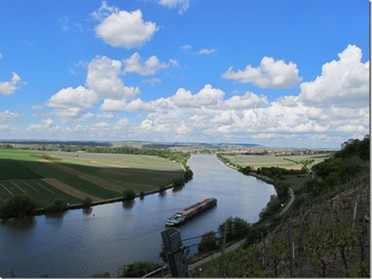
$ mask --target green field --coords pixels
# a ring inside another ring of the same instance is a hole
[[[49,204],[56,199],[62,199],[71,204],[81,203],[83,199],[89,196],[94,201],[98,201],[121,197],[124,190],[132,190],[136,193],[153,191],[170,184],[174,178],[183,176],[184,170],[180,164],[160,157],[144,155],[111,154],[76,152],[47,152],[27,150],[7,149],[0,149],[0,206],[13,196],[18,195],[25,195],[31,198],[36,204],[38,208],[42,208]]]
[[[305,155],[292,155],[284,156],[262,155],[224,155],[223,157],[227,158],[232,164],[243,166],[250,166],[255,169],[262,167],[278,167],[288,169],[301,169],[306,164],[308,168],[323,161],[328,158],[329,158],[330,154],[326,153],[327,154]]]

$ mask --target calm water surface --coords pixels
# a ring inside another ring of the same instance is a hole
[[[137,198],[132,204],[116,203],[93,207],[90,211],[78,210],[71,210],[63,215],[42,216],[0,224],[0,277],[10,277],[12,270],[17,277],[39,277],[45,275],[52,277],[90,277],[97,273],[110,272],[112,277],[117,276],[120,268],[124,265],[137,261],[149,260],[161,263],[159,256],[162,242],[160,233],[164,230],[164,222],[174,211],[181,209],[207,197],[214,197],[219,200],[216,207],[191,220],[180,227],[181,237],[185,239],[200,235],[211,230],[217,231],[219,225],[223,223],[228,217],[239,217],[251,223],[258,221],[259,212],[265,207],[271,196],[276,193],[273,186],[250,176],[245,176],[238,172],[227,167],[214,156],[210,155],[193,155],[188,163],[194,173],[194,178],[183,189],[176,191],[171,189],[163,193],[146,196],[143,200]],[[200,242],[200,237],[190,241],[184,241],[185,246],[192,245]],[[195,246],[190,253],[197,251]]]

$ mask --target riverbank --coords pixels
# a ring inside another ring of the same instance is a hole
[[[256,222],[260,213],[275,192],[273,186],[250,176],[245,176],[224,166],[213,156],[201,154],[194,154],[187,163],[194,172],[193,179],[187,183],[183,189],[171,188],[160,194],[155,193],[129,203],[119,202],[103,205],[94,206],[89,210],[80,209],[76,210],[69,210],[67,214],[54,214],[38,216],[31,218],[21,218],[0,226],[0,238],[3,244],[2,249],[7,256],[0,263],[0,274],[8,275],[12,266],[17,277],[40,277],[45,275],[49,277],[82,278],[92,277],[96,274],[110,273],[112,277],[117,277],[119,268],[140,261],[150,261],[161,262],[159,255],[161,248],[161,232],[165,229],[164,222],[172,213],[207,197],[215,197],[219,201],[217,207],[210,210],[182,225],[182,237],[185,246],[190,247],[189,257],[197,253],[197,245],[200,241],[200,236],[211,230],[217,231],[219,225],[231,216],[237,216],[251,223]],[[28,260],[37,254],[37,262]],[[230,185],[226,194],[226,185]]]

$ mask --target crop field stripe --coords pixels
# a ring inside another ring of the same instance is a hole
[[[99,200],[100,200],[100,198],[89,193],[84,192],[77,189],[67,184],[62,181],[58,180],[54,178],[44,178],[43,181],[52,186],[63,192],[68,194],[72,196],[80,199],[84,199],[85,197],[90,196],[94,201]]]
[[[40,181],[34,180],[31,181],[39,187],[43,189],[41,190],[44,190],[52,194],[55,194],[55,192],[54,192],[50,189],[49,189],[44,185],[40,183],[38,182]]]
[[[34,180],[32,180],[32,183],[38,188],[42,191],[49,196],[49,198],[48,203],[49,203],[54,199],[60,198],[68,202],[73,203],[80,203],[82,199],[76,197],[65,192],[61,191],[57,189],[53,186],[40,179]]]
[[[124,186],[121,185],[111,181],[110,179],[104,179],[100,177],[92,175],[86,174],[82,175],[79,175],[79,179],[80,178],[98,186],[116,192],[120,193],[121,192],[124,190]]]
[[[47,199],[51,197],[50,196],[49,194],[39,190],[32,185],[28,183],[33,183],[30,181],[22,180],[24,181],[20,181],[20,183],[22,183],[27,188],[31,189],[31,194],[33,197],[36,193],[36,195],[40,195],[42,199],[49,200]]]
[[[105,199],[118,197],[120,194],[116,192],[98,186],[87,181],[76,176],[70,176],[68,177],[64,177],[60,179],[59,180],[64,183],[77,190],[86,193],[86,196],[93,196]]]
[[[14,195],[6,186],[1,183],[0,182],[0,186],[2,186],[2,188],[6,190],[11,196],[15,196]]]
[[[17,185],[14,181],[10,180],[10,183],[21,192],[25,194],[26,196],[30,197],[30,194],[28,193],[23,189]]]

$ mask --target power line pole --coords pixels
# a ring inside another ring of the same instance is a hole
[[[186,257],[184,250],[182,246],[182,242],[180,232],[180,230],[175,228],[170,228],[160,233],[161,235],[165,249],[167,260],[169,266],[171,271],[172,277],[188,277],[188,269]]]

